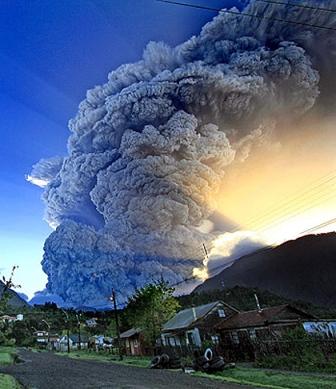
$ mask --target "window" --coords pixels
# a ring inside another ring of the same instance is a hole
[[[188,344],[193,345],[195,345],[195,341],[193,332],[187,332],[187,336]]]
[[[221,317],[225,317],[226,316],[225,313],[224,309],[218,309],[218,316]]]
[[[249,336],[251,340],[255,340],[257,338],[255,329],[251,329],[247,332],[249,332]]]
[[[218,335],[214,335],[212,336],[211,337],[212,343],[217,345],[218,343],[219,345],[220,339]]]
[[[232,331],[231,334],[231,339],[233,343],[238,344],[239,344],[239,340],[238,333],[236,331]]]

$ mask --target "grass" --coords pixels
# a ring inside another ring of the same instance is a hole
[[[9,365],[13,363],[15,359],[15,348],[11,347],[0,346],[0,365]],[[17,381],[12,376],[4,374],[0,374],[0,389],[17,389],[21,388],[21,387]]]
[[[8,365],[13,363],[14,362],[15,352],[15,348],[11,347],[7,347],[1,346],[0,349],[0,365]]]
[[[4,374],[0,374],[0,389],[17,389],[21,388],[21,386],[12,376]]]
[[[199,373],[201,372],[194,373],[194,375],[235,383],[250,385],[255,387],[275,389],[317,389],[315,388],[324,389],[336,389],[336,376],[320,375],[305,373],[283,372],[274,372],[267,370],[252,368],[235,367],[236,368],[223,371],[219,373],[213,374]]]
[[[336,377],[329,375],[299,372],[290,372],[272,371],[264,369],[245,367],[237,367],[233,369],[229,369],[219,373],[213,374],[209,374],[198,372],[194,373],[193,375],[209,378],[222,381],[250,385],[254,387],[274,389],[336,389]],[[84,351],[74,351],[69,354],[65,353],[57,353],[58,355],[67,356],[70,358],[115,363],[146,368],[150,365],[151,357],[124,357],[123,361],[119,361],[118,356],[114,355]]]
[[[78,359],[98,361],[105,362],[111,362],[125,365],[141,367],[148,367],[150,363],[151,359],[150,357],[130,356],[124,356],[122,361],[120,361],[118,356],[109,354],[100,353],[84,351],[74,351],[69,354],[65,353],[56,353],[62,356],[67,356],[71,358]]]

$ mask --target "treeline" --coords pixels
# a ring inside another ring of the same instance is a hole
[[[330,318],[336,319],[336,310],[318,306],[302,301],[295,301],[281,297],[265,290],[261,290],[257,288],[249,288],[237,286],[233,288],[225,288],[208,292],[197,293],[176,297],[183,309],[195,305],[195,306],[209,303],[214,301],[221,300],[241,311],[256,310],[256,303],[254,295],[257,294],[261,307],[269,307],[284,304],[290,304],[314,315],[319,318],[329,319]]]

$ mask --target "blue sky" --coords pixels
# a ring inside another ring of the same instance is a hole
[[[151,40],[162,40],[172,45],[178,44],[199,31],[202,25],[214,16],[210,12],[159,3],[153,0],[59,0],[55,1],[35,0],[2,0],[0,4],[0,129],[1,133],[0,154],[0,269],[2,274],[8,274],[13,263],[20,266],[15,280],[22,285],[22,292],[32,296],[35,290],[43,289],[47,279],[40,266],[44,241],[52,231],[43,220],[43,204],[40,198],[41,190],[25,181],[25,175],[30,172],[31,166],[41,158],[65,154],[68,135],[67,122],[76,112],[78,104],[84,97],[87,89],[106,81],[107,73],[121,64],[138,60],[147,42]],[[230,6],[232,1],[211,0],[211,7]],[[197,4],[208,4],[206,0],[198,0]]]

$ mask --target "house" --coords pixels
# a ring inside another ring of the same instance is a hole
[[[85,323],[87,327],[91,328],[95,328],[97,325],[97,318],[91,318],[87,320],[86,319]]]
[[[55,350],[57,349],[57,345],[60,339],[59,335],[54,333],[49,335],[47,348],[50,350]]]
[[[104,340],[104,335],[94,335],[89,338],[89,348],[92,348],[96,350],[97,351],[102,348],[103,348]]]
[[[89,340],[87,336],[85,334],[81,334],[80,339],[78,334],[74,334],[69,336],[69,345],[71,350],[75,350],[79,349],[79,343],[81,349],[87,349]],[[56,344],[55,346],[56,346],[57,351],[66,352],[68,348],[68,339],[67,335],[63,335]]]
[[[15,316],[4,315],[0,317],[0,321],[4,323],[12,323],[16,321],[17,319],[17,317]]]
[[[170,320],[164,324],[161,336],[161,342],[163,346],[186,346],[201,347],[203,341],[211,341],[214,343],[218,343],[220,339],[216,325],[224,322],[234,315],[236,315],[239,311],[233,307],[221,301],[216,301],[211,303],[186,309],[179,312]]]
[[[216,328],[220,334],[222,342],[229,343],[238,344],[247,340],[253,341],[259,339],[265,340],[280,337],[283,333],[283,332],[296,327],[306,321],[318,319],[314,315],[307,313],[288,304],[287,304],[277,306],[243,312],[238,312],[226,320],[216,325]]]
[[[89,338],[89,347],[95,349],[96,351],[101,350],[108,350],[113,348],[113,338],[104,336],[105,335],[94,335]]]
[[[33,333],[33,336],[38,347],[39,346],[47,346],[49,338],[49,334],[47,331],[39,330],[38,330]]]
[[[145,355],[146,351],[144,344],[144,340],[143,335],[141,329],[137,328],[132,328],[120,334],[120,338],[125,350],[126,355],[131,355],[136,356]]]
[[[15,316],[4,315],[0,317],[0,321],[3,322],[12,323],[16,321],[22,321],[23,319],[23,314],[19,314]]]
[[[322,321],[315,321],[305,322],[304,321],[303,326],[305,330],[308,334],[315,335],[327,338],[331,338],[336,339],[336,321],[334,320],[324,320]]]

